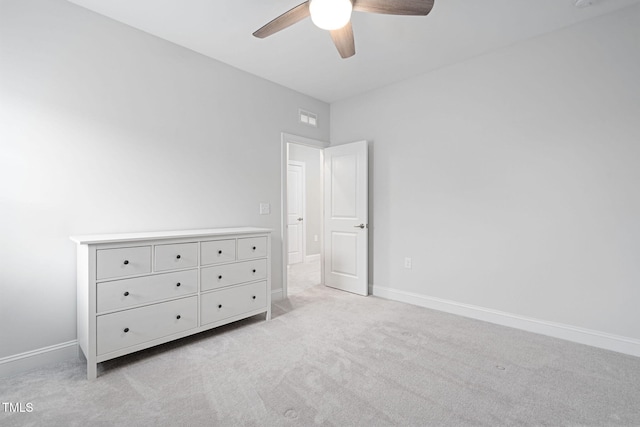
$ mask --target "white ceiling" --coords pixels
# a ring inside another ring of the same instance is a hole
[[[316,27],[307,19],[263,40],[252,36],[253,32],[272,19],[304,0],[69,0],[74,3],[121,22],[269,80],[327,102],[332,102],[470,58],[490,51],[634,4],[639,4],[640,0],[594,0],[590,7],[576,8],[573,0],[437,0],[432,11],[427,17],[404,17],[354,12],[352,19],[357,55],[348,59],[340,58],[327,32]]]

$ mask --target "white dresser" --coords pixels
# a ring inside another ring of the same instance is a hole
[[[101,235],[71,236],[77,246],[77,332],[79,345],[87,360],[87,375],[90,380],[97,377],[97,363],[265,312],[266,321],[271,318],[270,229],[243,227],[237,228]]]

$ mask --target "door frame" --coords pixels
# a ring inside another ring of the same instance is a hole
[[[307,231],[306,220],[306,164],[303,162],[288,159],[287,167],[291,165],[301,167],[302,174],[301,203],[301,214],[303,219],[302,224],[302,237],[301,235],[302,242],[300,250],[301,254],[301,263],[306,263],[306,235]],[[287,251],[287,265],[289,265],[289,261],[288,257],[289,253]],[[288,216],[288,208],[286,213]],[[289,242],[287,239],[287,244]]]
[[[321,162],[324,163],[323,149],[330,146],[329,142],[309,138],[283,132],[281,135],[281,233],[282,251],[281,255],[282,265],[282,299],[286,299],[288,294],[288,276],[287,271],[288,257],[287,207],[288,144],[296,144],[318,149],[320,150]],[[321,284],[324,284],[324,238],[321,242]],[[323,201],[321,201],[322,206],[321,227],[321,236],[323,236],[324,230],[324,210]],[[323,168],[321,168],[321,190],[324,194],[323,179]]]

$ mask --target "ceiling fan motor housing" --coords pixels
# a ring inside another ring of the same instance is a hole
[[[310,0],[309,9],[313,23],[320,28],[326,30],[336,30],[345,26],[350,20],[353,7],[351,0]]]

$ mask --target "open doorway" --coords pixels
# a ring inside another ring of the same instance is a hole
[[[320,284],[365,296],[369,294],[368,277],[368,141],[359,141],[330,147],[324,142],[282,133],[282,252],[283,276],[282,297],[287,298],[290,294],[302,292],[309,288]]]
[[[322,217],[322,151],[318,148],[291,142],[287,146],[287,244],[287,279],[288,284],[287,295],[294,295],[321,283]]]
[[[323,227],[323,149],[329,145],[325,142],[283,133],[282,138],[283,168],[282,187],[283,233],[283,298],[302,292],[309,288],[323,283],[322,273]]]

